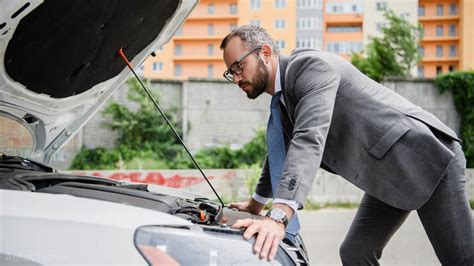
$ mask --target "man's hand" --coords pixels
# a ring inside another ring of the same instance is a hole
[[[249,200],[251,201],[245,202],[235,203],[231,203],[227,206],[230,208],[234,208],[240,210],[238,211],[242,211],[257,215],[259,215],[264,205],[256,201],[253,198]]]
[[[269,218],[266,218],[262,220],[246,219],[238,220],[233,226],[233,228],[241,228],[245,227],[244,239],[249,240],[253,235],[257,234],[256,242],[255,242],[253,250],[255,254],[259,254],[261,259],[268,259],[268,261],[274,259],[278,250],[279,245],[280,241],[284,239],[285,233],[285,228],[283,224],[274,221]]]

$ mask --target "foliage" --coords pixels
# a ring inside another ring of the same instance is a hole
[[[117,134],[115,148],[107,149],[102,147],[91,149],[82,147],[69,168],[86,170],[95,169],[172,169],[195,168],[194,163],[179,143],[172,131],[160,114],[156,111],[155,107],[136,81],[130,80],[129,85],[128,99],[135,103],[138,107],[133,110],[122,104],[113,101],[104,109],[103,114],[108,118],[104,125],[109,128]],[[256,137],[240,149],[234,150],[227,145],[199,150],[195,155],[196,160],[202,168],[244,168],[256,164],[261,165],[266,152],[265,131],[261,130],[256,132]],[[177,127],[176,111],[172,109],[166,114],[176,129]],[[154,95],[155,99],[159,100],[158,96]]]
[[[389,9],[383,14],[389,24],[381,28],[384,37],[369,37],[369,43],[366,48],[366,56],[365,58],[359,54],[353,53],[351,58],[352,64],[369,77],[379,82],[388,76],[394,76],[403,77],[410,76],[410,71],[415,64],[419,61],[420,57],[418,50],[418,36],[420,36],[421,28],[412,25],[406,19],[396,15],[392,10]]]
[[[70,167],[72,169],[107,169],[140,167],[141,162],[147,162],[146,166],[152,167],[169,168],[166,162],[175,157],[181,150],[181,146],[171,130],[148,97],[135,80],[129,80],[129,86],[128,99],[138,105],[136,112],[126,106],[115,102],[110,103],[104,110],[103,114],[109,118],[104,125],[109,128],[117,134],[117,138],[113,149],[106,149],[101,147],[92,149],[82,147],[80,152],[75,157]],[[177,119],[173,112],[169,112],[168,118],[176,129]],[[159,98],[157,95],[153,95],[158,102]]]
[[[463,148],[467,161],[467,167],[474,167],[474,71],[459,71],[445,74],[437,77],[435,83],[441,94],[447,91],[451,92],[453,96],[455,107],[461,118],[461,136]]]
[[[249,142],[244,145],[241,149],[233,150],[227,145],[202,149],[197,152],[194,156],[200,167],[211,169],[227,169],[244,168],[252,166],[253,164],[262,165],[266,152],[265,130],[257,130],[254,138]],[[178,169],[187,168],[195,168],[194,164],[187,154],[182,152],[175,158],[170,166],[172,168]]]

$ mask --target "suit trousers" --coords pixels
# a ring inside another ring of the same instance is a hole
[[[416,210],[418,215],[439,260],[444,265],[474,265],[473,217],[465,190],[466,183],[465,172],[466,162],[461,145],[442,136],[436,136],[445,146],[452,150],[455,155],[449,163],[448,167],[439,184],[427,202],[420,208]],[[340,248],[340,256],[344,265],[379,265],[378,260],[382,257],[382,252],[389,240],[409,215],[410,211],[395,208],[365,193],[358,210],[347,234]]]

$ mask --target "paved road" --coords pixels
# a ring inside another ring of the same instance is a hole
[[[346,233],[355,214],[356,209],[326,209],[317,211],[306,211],[299,213],[302,228],[301,233],[309,253],[311,265],[342,265],[338,254],[339,246],[342,242]],[[383,252],[381,261],[381,265],[441,265],[438,261],[416,213],[412,212],[400,229],[395,234]]]

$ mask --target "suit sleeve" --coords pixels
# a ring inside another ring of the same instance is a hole
[[[269,171],[268,159],[268,155],[266,155],[264,161],[262,169],[262,172],[257,185],[255,193],[263,197],[270,198],[272,198],[272,192],[270,176]]]
[[[281,182],[274,198],[290,199],[304,204],[306,198],[311,188],[312,182],[321,163],[326,140],[331,122],[337,92],[340,80],[340,76],[323,61],[313,56],[309,57],[300,56],[293,60],[288,66],[286,87],[290,97],[294,98],[296,103],[294,113],[294,127],[285,163]]]

